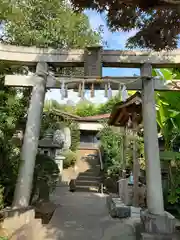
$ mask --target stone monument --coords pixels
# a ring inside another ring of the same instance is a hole
[[[69,149],[71,146],[71,132],[69,128],[70,127],[64,127],[62,130],[64,134],[64,138],[65,142],[64,140],[64,145],[63,149],[65,150],[69,150]]]
[[[70,129],[68,127],[64,127],[60,129],[58,129],[54,132],[53,141],[54,143],[59,144],[59,145],[63,143],[63,145],[61,149],[56,149],[55,156],[55,161],[57,164],[59,168],[60,174],[60,181],[62,178],[63,166],[63,162],[65,158],[62,153],[70,148],[71,144],[71,138]]]

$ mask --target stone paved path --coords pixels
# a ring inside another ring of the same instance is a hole
[[[123,220],[113,219],[108,215],[106,204],[106,198],[104,195],[92,193],[80,192],[70,193],[67,187],[58,187],[53,199],[54,202],[60,205],[55,212],[49,224],[49,229],[53,229],[52,231],[53,239],[72,240],[136,240],[133,232],[133,227],[129,224],[127,220]]]

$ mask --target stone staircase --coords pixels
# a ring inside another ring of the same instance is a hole
[[[98,152],[91,154],[92,153],[82,156],[81,157],[79,165],[83,165],[85,164],[88,166],[86,170],[84,171],[80,171],[76,179],[76,191],[83,191],[98,192],[100,188],[101,182],[101,177],[100,166],[99,157],[97,153]],[[79,167],[80,169],[80,166]]]

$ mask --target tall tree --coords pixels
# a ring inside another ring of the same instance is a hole
[[[1,41],[12,44],[18,45],[44,47],[63,48],[81,48],[90,45],[95,45],[99,43],[100,37],[99,33],[91,29],[88,19],[84,14],[77,14],[72,11],[71,7],[66,4],[64,0],[16,0],[2,0],[0,7],[0,33]],[[28,105],[28,99],[30,95],[30,91],[22,89],[8,88],[4,86],[4,80],[3,76],[6,74],[12,74],[21,70],[16,67],[11,65],[5,65],[2,61],[0,64],[1,75],[0,82],[0,99],[2,103],[0,107],[0,167],[0,207],[1,207],[1,196],[3,192],[3,198],[6,204],[10,204],[12,199],[17,175],[19,153],[12,142],[12,137],[19,124],[21,119],[25,117]],[[24,68],[20,71],[27,71],[29,70]],[[1,189],[1,185],[3,186],[4,192]],[[21,98],[19,92],[23,96]]]
[[[96,0],[98,1],[90,0],[71,0],[73,5],[76,10],[81,11],[86,8],[93,9],[101,12],[106,10],[107,14],[107,19],[110,29],[114,31],[118,30],[129,31],[133,29],[137,29],[137,33],[133,37],[129,38],[127,45],[129,47],[137,47],[154,49],[156,50],[176,48],[178,43],[178,40],[180,32],[180,1],[178,0],[133,0],[124,1],[116,0]]]
[[[4,27],[3,38],[4,41],[11,44],[31,46],[32,45],[39,47],[67,48],[75,48],[84,47],[88,45],[95,45],[99,43],[100,39],[99,32],[92,30],[89,23],[87,16],[84,14],[78,13],[74,13],[71,7],[63,0],[46,0],[42,1],[36,0],[26,0],[22,1],[14,1],[12,6],[20,12],[20,17],[12,20],[9,18],[6,19]]]

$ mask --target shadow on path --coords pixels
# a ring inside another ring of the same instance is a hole
[[[77,192],[73,193],[69,192],[67,186],[62,187],[57,187],[56,191],[52,197],[52,199],[56,204],[60,204],[56,210],[50,222],[47,226],[49,230],[56,229],[56,236],[51,239],[74,240],[135,240],[135,236],[134,234],[133,227],[126,222],[125,220],[113,219],[108,215],[106,204],[106,196],[101,194],[90,192]]]

